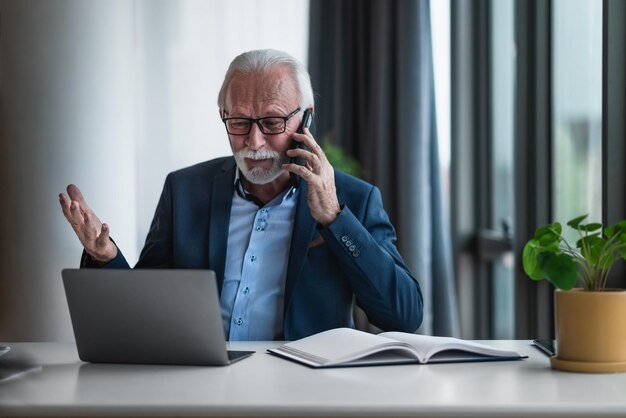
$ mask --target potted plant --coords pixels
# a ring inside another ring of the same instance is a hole
[[[574,245],[563,237],[561,224],[557,222],[540,227],[524,247],[522,264],[525,272],[532,280],[548,279],[555,287],[555,328],[557,353],[550,361],[553,368],[562,370],[584,372],[611,372],[626,371],[626,291],[606,288],[609,271],[616,261],[626,257],[626,219],[606,228],[598,223],[582,224],[588,215],[583,215],[569,221],[566,225],[576,231],[578,238]]]

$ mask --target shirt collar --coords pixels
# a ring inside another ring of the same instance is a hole
[[[238,168],[236,171],[234,184],[235,192],[243,199],[251,202],[255,204],[259,207],[266,206],[254,196],[246,191],[243,186],[243,183],[241,179],[242,174]],[[292,186],[283,194],[281,201],[292,198],[296,193],[297,189]]]

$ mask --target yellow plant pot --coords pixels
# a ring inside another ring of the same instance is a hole
[[[551,366],[555,369],[576,372],[605,373],[626,371],[626,291],[619,289],[610,289],[592,292],[579,289],[569,291],[555,290],[555,325],[557,352],[555,356],[551,358]]]

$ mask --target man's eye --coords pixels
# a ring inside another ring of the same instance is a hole
[[[240,119],[242,120],[230,120],[229,122],[229,126],[233,129],[244,129],[248,127],[250,123],[250,122],[244,119]]]
[[[282,127],[283,121],[282,119],[265,119],[262,121],[262,125],[267,129],[278,129]]]

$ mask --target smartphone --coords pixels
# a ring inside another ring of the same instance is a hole
[[[309,128],[311,124],[313,115],[310,108],[309,108],[304,111],[301,123],[296,133],[303,133],[305,128]],[[298,187],[300,182],[301,178],[300,176],[294,173],[290,173],[290,181],[292,187]],[[293,157],[289,159],[289,163],[296,164],[304,166],[306,163],[304,159],[299,157]],[[294,140],[291,149],[302,148],[304,145],[300,142]]]
[[[555,355],[556,353],[554,340],[542,339],[536,339],[532,341],[533,345],[550,357]]]

